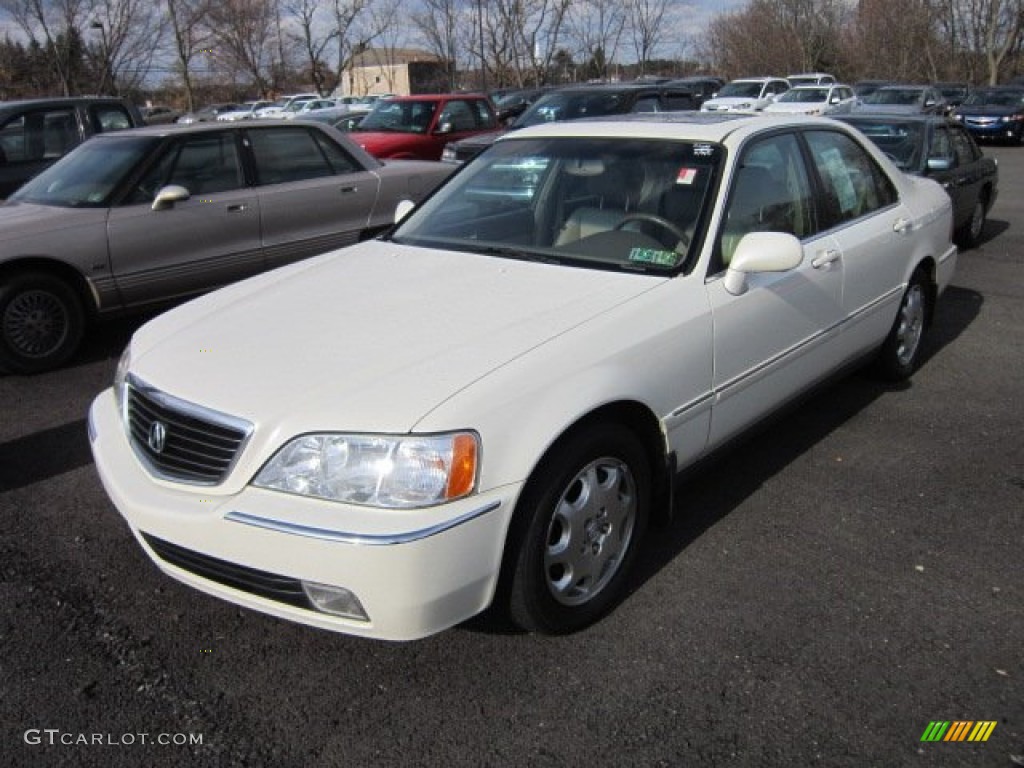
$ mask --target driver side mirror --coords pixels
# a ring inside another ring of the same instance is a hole
[[[412,200],[404,199],[397,204],[394,216],[394,223],[399,223],[415,208],[415,204]]]
[[[946,171],[951,170],[954,166],[953,158],[949,157],[929,157],[927,161],[927,167],[928,171]]]
[[[780,232],[752,232],[743,236],[737,245],[728,266],[724,279],[724,287],[731,294],[738,297],[747,291],[747,273],[788,271],[799,266],[803,259],[803,247],[800,242],[794,235]]]
[[[181,202],[190,198],[190,193],[188,189],[179,185],[167,185],[159,190],[151,206],[151,210],[156,211],[162,210],[173,207],[175,203]]]

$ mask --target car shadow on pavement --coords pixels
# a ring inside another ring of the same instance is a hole
[[[976,246],[966,250],[961,249],[960,254],[961,258],[965,254],[969,254],[977,248],[985,245],[998,237],[1007,231],[1011,227],[1008,222],[998,219],[992,219],[990,218],[986,220],[983,229]]]
[[[666,523],[653,523],[631,576],[629,592],[635,593],[709,529],[754,495],[775,475],[886,393],[913,387],[913,381],[895,385],[881,381],[867,367],[828,381],[784,408],[746,434],[676,477],[673,517]],[[941,298],[934,321],[923,341],[921,366],[925,366],[972,324],[981,311],[983,297],[976,291],[950,286]],[[464,623],[462,629],[493,634],[518,634],[498,610],[492,609]]]

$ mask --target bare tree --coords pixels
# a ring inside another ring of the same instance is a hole
[[[517,55],[515,60],[518,82],[523,84],[528,75],[534,85],[544,84],[558,49],[558,44],[572,0],[496,0],[499,8],[504,4],[507,10],[508,32],[510,38],[514,41]]]
[[[370,24],[366,41],[374,40],[373,53],[378,59],[377,63],[381,66],[387,80],[387,91],[394,92],[399,87],[394,78],[399,60],[398,51],[408,46],[408,28],[399,21],[403,8],[402,0],[376,0],[369,10],[368,17]]]
[[[422,0],[420,10],[412,14],[412,22],[424,39],[429,50],[441,60],[446,70],[446,80],[453,91],[456,87],[456,69],[461,50],[471,51],[474,47],[469,41],[477,37],[470,23],[466,21],[468,14],[462,12],[460,0]],[[467,41],[460,47],[458,43],[459,39]]]
[[[205,21],[213,43],[211,59],[246,75],[260,95],[268,96],[275,82],[274,53],[273,47],[277,41],[277,3],[273,0],[212,0]]]
[[[208,52],[212,37],[210,31],[204,23],[208,8],[207,0],[165,0],[167,19],[170,28],[173,53],[183,83],[188,111],[192,111],[196,108],[195,87],[193,77],[193,62],[202,52]]]
[[[567,17],[567,32],[571,39],[578,54],[585,60],[597,64],[596,71],[592,73],[598,78],[608,78],[608,64],[617,57],[622,35],[625,29],[627,8],[618,0],[583,0],[572,4]]]
[[[652,53],[661,42],[665,31],[664,21],[670,4],[670,0],[628,0],[627,4],[629,19],[629,25],[634,48],[639,66],[639,74],[646,74],[646,66],[651,57]]]
[[[0,0],[0,5],[27,37],[30,42],[39,45],[49,56],[56,77],[62,89],[63,95],[72,95],[75,90],[75,70],[80,61],[81,51],[76,49],[73,43],[84,38],[82,27],[89,15],[91,0]]]
[[[987,83],[996,84],[1009,55],[1020,45],[1024,7],[1022,0],[958,0],[956,14],[965,32],[966,43],[971,50],[982,52],[987,69]]]
[[[165,26],[165,18],[150,0],[95,0],[91,10],[89,28],[97,33],[98,39],[87,45],[86,52],[95,70],[99,72],[98,92],[119,94],[139,89],[150,72],[154,59],[161,47]]]

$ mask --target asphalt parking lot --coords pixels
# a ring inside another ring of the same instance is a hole
[[[980,247],[963,253],[953,285],[940,302],[924,365],[908,386],[893,390],[857,373],[814,394],[754,436],[679,482],[675,522],[650,537],[631,597],[603,622],[575,636],[551,638],[506,633],[484,618],[411,645],[370,642],[294,625],[210,599],[165,577],[145,558],[100,487],[89,452],[84,415],[93,396],[109,384],[121,349],[139,321],[108,323],[66,370],[29,378],[0,376],[0,765],[21,766],[812,766],[1022,766],[1024,754],[1024,147],[986,148],[1000,160],[1001,192]],[[933,721],[996,722],[985,742],[921,741]]]

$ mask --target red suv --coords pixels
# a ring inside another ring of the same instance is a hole
[[[430,94],[388,98],[379,101],[349,136],[376,158],[410,158],[439,161],[444,147],[450,142],[500,129],[494,106],[487,96],[480,94]]]

